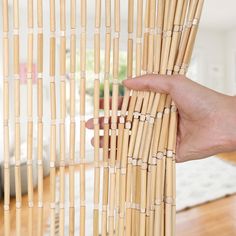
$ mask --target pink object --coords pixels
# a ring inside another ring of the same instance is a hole
[[[26,84],[27,82],[27,64],[25,63],[21,63],[20,66],[20,75],[19,73],[21,84]],[[32,77],[33,83],[34,85],[37,81],[37,65],[35,64],[33,64],[33,68]]]

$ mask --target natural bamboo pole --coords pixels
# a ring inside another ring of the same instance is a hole
[[[132,223],[133,219],[132,212],[132,194],[132,181],[132,157],[130,153],[133,153],[134,149],[134,138],[130,140],[129,145],[127,156],[128,160],[127,172],[126,205],[126,220],[125,224],[126,230],[125,228],[126,235],[130,235],[135,233],[135,230],[132,230]],[[136,37],[136,73],[135,71],[136,76],[142,75],[141,74],[141,66],[142,44],[142,18],[143,14],[142,12],[143,6],[143,2],[142,0],[138,0],[137,3],[137,16]],[[135,106],[137,96],[137,92],[136,91],[132,91],[132,95],[130,98],[130,102],[128,112],[126,119],[125,129],[131,130],[131,123],[133,120],[133,114]],[[138,119],[136,117],[136,123],[134,119],[133,125],[133,129],[135,127],[135,123],[137,124]],[[123,143],[123,149],[125,144],[128,146],[128,143]],[[127,135],[129,135],[129,132],[127,132]],[[133,26],[133,21],[132,24]]]
[[[37,3],[37,21],[38,27],[37,48],[37,64],[38,70],[37,87],[38,115],[38,148],[37,152],[38,166],[38,211],[39,215],[38,228],[37,232],[38,236],[42,236],[43,234],[43,119],[43,65],[43,4],[42,0],[38,0]]]
[[[86,214],[85,193],[86,192],[85,187],[85,149],[86,145],[85,142],[86,138],[85,123],[85,105],[86,85],[86,41],[87,19],[87,1],[85,0],[81,0],[80,3],[80,236],[84,236],[85,234],[85,218]]]
[[[8,37],[9,31],[9,27],[8,4],[8,0],[2,1],[2,6],[3,26],[2,30],[3,34],[3,55],[2,53],[3,60],[3,123],[3,142],[4,153],[3,151],[4,157],[4,235],[10,236],[10,173],[9,140],[9,35]],[[20,219],[20,215],[16,222],[16,235],[20,235],[20,229],[18,228],[20,225],[18,221]],[[20,197],[19,191],[17,192],[18,202],[21,202]],[[20,190],[20,185],[16,185]],[[15,164],[15,169],[17,168]],[[14,17],[15,19],[15,14]]]
[[[184,30],[183,35],[181,39],[181,42],[178,55],[175,63],[174,70],[174,74],[175,74],[179,73],[182,63],[185,51],[191,28],[195,12],[197,7],[198,1],[199,0],[193,0],[189,2],[188,11],[188,13],[186,25]]]
[[[158,195],[160,197],[164,194],[160,193],[156,193],[156,204],[156,209],[155,213],[156,217],[156,221],[159,218],[158,222],[154,225],[161,225],[163,221],[162,219],[163,217],[163,210],[162,212],[163,207],[163,203],[161,203],[162,205],[162,207],[159,203],[162,202],[161,199],[158,199]],[[168,95],[167,100],[165,107],[166,105],[166,110],[168,114],[166,115],[166,119],[168,119],[169,115],[170,103],[170,99]],[[167,127],[168,127],[166,124],[166,127],[162,125],[162,131],[161,131],[163,135],[166,139]],[[161,170],[160,169],[161,173],[159,173],[159,176],[164,178],[163,173],[164,173],[165,166],[164,164]],[[161,230],[160,233],[163,229],[163,227],[156,227],[155,230]],[[162,150],[163,152],[163,146],[164,144],[162,144],[162,145],[159,149],[159,151]],[[159,185],[163,186],[163,183],[164,179],[162,179],[162,183],[157,184],[157,185],[161,186]],[[166,69],[164,66],[163,74],[164,72],[165,74]],[[163,188],[162,190],[159,190],[159,191],[163,192]],[[159,178],[157,177],[157,179],[161,179]],[[166,64],[166,63],[167,62],[163,63]],[[167,61],[166,59],[165,61]],[[158,191],[158,189],[156,190]],[[158,213],[158,217],[157,215]],[[166,228],[167,230],[167,227]]]
[[[171,146],[172,147],[172,151],[174,146],[174,142],[173,140],[171,144],[169,139],[168,139],[166,159],[166,163],[165,186],[165,234],[168,235],[173,235],[173,229],[172,225],[174,224],[173,220],[173,216],[174,212],[172,210],[172,204],[171,204],[173,193],[173,166],[174,162],[172,160],[172,153],[170,150]],[[178,1],[178,3],[176,9],[174,24],[172,39],[170,49],[170,53],[168,61],[167,72],[167,74],[172,74],[174,62],[177,56],[177,52],[179,45],[179,40],[181,33],[180,29],[181,30],[183,22],[181,22],[184,18],[183,16],[181,20],[181,15],[185,15],[186,11],[187,1]],[[170,111],[171,113],[170,117],[169,132],[176,126],[175,122],[176,116],[174,113],[176,109],[175,108],[174,103],[171,107]]]
[[[155,113],[155,108],[152,110],[152,106],[157,108],[159,101],[160,96],[154,94],[153,92],[149,93],[145,92],[149,98],[147,99],[148,103],[147,107],[146,112],[142,113],[145,118],[143,131],[141,135],[141,143],[143,144],[140,149],[139,155],[141,155],[139,159],[141,160],[140,172],[141,176],[140,208],[140,235],[145,235],[146,229],[146,203],[147,198],[146,194],[147,186],[147,175],[148,167],[147,163],[149,154],[149,149],[151,142],[153,130],[154,121]],[[148,50],[147,61],[147,71],[149,74],[153,72],[154,66],[154,36],[156,9],[156,0],[151,0],[150,3],[149,26]],[[142,109],[145,108],[145,97]],[[148,216],[147,219],[148,222]],[[155,99],[154,98],[155,95]]]
[[[102,211],[102,236],[106,236],[107,234],[107,211],[108,204],[109,182],[109,167],[108,163],[109,153],[109,126],[110,110],[109,101],[110,85],[109,81],[110,71],[110,65],[111,43],[111,2],[110,0],[106,0],[105,5],[105,14],[106,18],[105,21],[106,30],[105,51],[105,55],[104,78],[104,134],[103,157],[103,178]]]
[[[127,157],[127,153],[124,151],[129,149],[122,150],[123,146],[124,148],[123,141],[127,147],[128,146],[129,132],[131,127],[130,122],[126,120],[126,125],[125,123],[125,119],[127,111],[130,95],[130,91],[125,89],[125,93],[124,100],[122,105],[118,127],[118,144],[117,148],[116,171],[116,194],[117,200],[116,209],[117,207],[116,214],[116,235],[123,235],[125,226],[125,200],[131,202],[131,191],[127,192],[124,190],[126,185],[126,177],[128,182],[131,178],[126,176],[126,160],[124,161]],[[128,29],[127,52],[127,78],[132,78],[133,70],[133,29],[134,7],[134,0],[128,0]],[[129,234],[130,228],[128,223],[126,229],[126,234]],[[131,214],[131,208],[130,210],[128,214]],[[125,143],[124,141],[128,141]]]
[[[27,120],[28,118],[27,125],[27,171],[28,193],[28,233],[29,235],[33,235],[33,218],[32,220],[33,214],[33,170],[32,166],[33,158],[33,106],[33,46],[34,34],[33,30],[34,30],[33,7],[33,2],[32,0],[28,0],[28,5],[27,3],[28,9],[28,44],[27,67]]]
[[[86,134],[85,129],[85,111],[86,103],[85,99],[86,85],[86,41],[87,19],[87,1],[85,0],[81,0],[80,3],[80,236],[84,236],[85,234],[85,211],[86,213],[85,195],[85,142]]]
[[[177,117],[176,108],[173,102],[171,110],[171,117],[170,124],[168,141],[167,154],[166,183],[165,204],[166,214],[165,212],[166,218],[165,222],[166,224],[166,235],[175,235],[175,194],[176,196],[175,189],[175,180],[176,182],[175,173],[175,157],[174,159],[175,152],[175,148],[177,128]],[[201,16],[202,8],[203,8],[204,0],[199,0],[196,9],[195,14],[190,31],[189,37],[187,43],[180,72],[180,74],[186,74],[187,70],[191,57],[197,33],[199,21]]]
[[[75,120],[75,82],[76,60],[76,0],[71,0],[70,5],[70,135],[69,158],[69,235],[74,235],[75,227],[75,206],[74,202],[75,202],[74,195],[75,183],[74,185],[75,172],[74,168],[75,152],[75,129],[76,125]]]
[[[98,236],[99,234],[99,206],[100,192],[99,194],[100,186],[100,179],[99,146],[99,140],[100,136],[99,135],[99,101],[100,79],[100,38],[101,16],[101,0],[96,0],[95,11],[95,18],[94,41],[94,120],[94,174],[94,196],[93,225],[93,234],[94,236]]]
[[[20,94],[19,67],[19,6],[17,1],[14,1],[14,34],[13,38],[14,44],[14,72],[15,80],[14,84],[15,88],[15,101],[14,99],[15,105],[15,177],[16,197],[16,234],[20,236],[21,226],[21,184],[20,177],[21,179],[20,166]]]
[[[153,137],[152,141],[149,155],[148,160],[148,175],[147,182],[148,180],[149,192],[147,189],[147,209],[146,218],[148,219],[146,223],[147,224],[146,229],[147,235],[153,235],[154,225],[154,202],[156,175],[156,166],[157,162],[156,160],[157,146],[158,146],[160,130],[162,122],[164,104],[164,100],[159,102],[160,95],[156,94],[154,101],[158,101],[158,105],[156,115],[154,111],[152,118],[154,120],[153,133]],[[165,23],[164,19],[165,13],[164,9],[166,10],[167,6],[164,1],[158,1],[157,8],[156,34],[154,49],[155,53],[154,54],[154,74],[159,73],[161,64],[161,59],[162,59],[161,55],[162,49],[161,45],[162,45],[163,28],[165,28]]]
[[[115,199],[115,171],[116,149],[116,145],[117,139],[116,135],[117,125],[118,100],[119,83],[118,79],[119,73],[119,54],[120,20],[120,0],[115,0],[114,3],[114,26],[113,49],[113,79],[112,92],[113,90],[112,97],[112,105],[111,128],[111,140],[110,163],[110,186],[109,191],[110,189],[109,198],[109,221],[108,228],[109,236],[113,236],[114,234],[114,221]]]
[[[141,140],[140,131],[142,132],[143,126],[143,120],[139,123],[139,116],[143,117],[142,115],[144,111],[141,108],[143,100],[144,93],[139,91],[138,95],[135,91],[133,96],[137,96],[135,106],[129,109],[127,120],[129,116],[129,114],[134,117],[133,122],[130,140],[130,144],[128,152],[128,161],[130,165],[132,162],[131,174],[132,182],[128,185],[131,185],[132,203],[132,212],[131,231],[132,235],[139,233],[139,229],[140,199],[140,190],[139,186],[140,182],[140,168],[138,160],[138,156],[140,145]],[[142,35],[142,24],[138,19],[137,22],[138,25],[137,30],[138,39],[137,50],[139,60],[137,62],[136,74],[139,75],[141,74],[141,65],[144,72],[147,66],[147,62],[148,38],[149,16],[149,3],[147,0],[146,4],[145,15],[145,29],[143,45],[143,51],[141,54],[141,44],[140,40]],[[137,17],[140,17],[140,20],[142,20],[142,16],[143,2],[138,2],[138,6],[137,9],[138,13]],[[138,142],[134,142],[137,137]],[[145,109],[146,105],[143,105],[144,109]],[[131,223],[127,221],[129,225]],[[129,173],[129,168],[128,169],[128,175]]]
[[[56,98],[55,77],[55,52],[56,40],[55,33],[56,29],[55,14],[55,0],[50,0],[50,6],[49,4],[50,10],[50,56],[49,54],[50,60],[50,66],[49,70],[50,78],[50,96],[51,114],[51,118],[50,139],[50,234],[51,236],[55,235],[55,209],[56,205],[55,200],[56,192],[56,170],[55,166],[56,158],[56,140],[57,142],[56,135]]]
[[[81,28],[80,37],[80,236],[85,235],[85,214],[86,210],[85,199],[85,139],[86,135],[85,130],[85,101],[86,79],[86,31],[87,21],[86,23],[87,17],[87,1],[85,0],[81,0],[81,17],[80,24]]]
[[[171,209],[172,208],[168,207],[169,208],[168,212],[167,210],[165,216],[166,216],[166,220],[169,219],[169,222],[166,221],[165,223],[166,225],[165,224],[166,228],[165,226],[166,231],[166,235],[171,235],[171,231],[168,229],[171,229],[171,225],[173,224],[169,223],[172,221],[170,220],[174,218],[172,217],[171,216]],[[171,169],[172,159],[171,161],[167,161],[167,171],[169,167],[169,173],[172,173],[172,167]],[[170,185],[171,186],[170,180],[171,181],[172,181],[172,177],[170,176],[167,178],[169,179],[168,184],[168,186]],[[172,187],[166,187],[168,188],[165,189],[170,189],[169,192],[171,192]],[[168,203],[169,200],[169,197],[166,198]],[[165,133],[164,130],[163,128],[163,133]],[[169,153],[171,152],[169,152],[168,155],[170,155]],[[168,109],[168,108],[169,107],[165,108]],[[163,148],[163,145],[162,146]]]
[[[66,1],[64,0],[60,0],[60,165],[59,169],[60,181],[60,194],[59,198],[60,198],[59,202],[60,208],[59,212],[60,216],[59,217],[59,235],[62,236],[64,235],[65,209],[64,202],[65,204],[65,129],[66,107]]]

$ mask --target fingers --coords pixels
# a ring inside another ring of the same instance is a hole
[[[93,118],[89,119],[86,123],[86,128],[90,129],[94,129],[94,125]],[[104,117],[99,117],[99,126],[100,128],[104,128]]]
[[[119,97],[118,100],[118,109],[120,110],[122,105],[123,99],[123,97]],[[99,105],[100,109],[104,109],[104,98],[101,98],[99,102]],[[111,111],[112,107],[112,98],[110,98],[109,101],[109,108]]]
[[[104,147],[104,136],[100,136],[99,139],[99,147],[102,148]],[[109,150],[111,147],[111,137],[109,134]],[[91,140],[91,143],[93,147],[94,145],[94,136]],[[116,136],[116,140],[118,143],[118,136]],[[117,145],[116,146],[117,148]]]
[[[93,118],[89,119],[86,123],[86,128],[90,129],[94,129],[94,125]],[[104,129],[104,117],[99,117],[99,125],[100,129]],[[111,116],[109,119],[109,127],[110,129],[111,120]],[[117,123],[119,120],[119,115],[117,118]]]
[[[169,78],[176,77],[180,77],[178,76],[170,76],[150,75],[147,75],[143,76],[137,77],[134,79],[128,79],[123,81],[124,86],[125,86],[130,89],[137,90],[146,91],[150,91],[162,93],[171,93],[171,89],[173,84],[173,81]]]
[[[104,137],[102,136],[100,136],[99,141],[100,139],[99,143],[99,147],[102,148],[103,148],[104,142]],[[91,140],[91,143],[94,147],[94,136]]]

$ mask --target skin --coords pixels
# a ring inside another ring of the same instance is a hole
[[[174,101],[178,109],[179,116],[178,123],[176,161],[181,162],[200,159],[224,152],[231,152],[236,150],[236,110],[234,109],[236,105],[236,97],[225,95],[209,89],[190,80],[183,76],[170,76],[147,75],[123,81],[123,85],[129,89],[147,91],[151,91],[170,94]],[[93,122],[91,118],[86,124],[87,128],[93,129]],[[100,126],[102,129],[103,118],[100,118]],[[101,147],[104,139],[101,136]],[[101,109],[103,106],[103,102],[101,99]],[[122,102],[120,98],[119,105]]]

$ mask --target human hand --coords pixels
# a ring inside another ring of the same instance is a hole
[[[179,118],[178,123],[176,161],[181,162],[203,158],[223,152],[228,152],[236,150],[236,111],[232,108],[236,106],[236,98],[221,94],[198,84],[182,76],[169,76],[146,75],[132,79],[125,80],[123,83],[127,88],[135,90],[151,91],[170,94],[174,101],[178,109]]]
[[[86,123],[86,128],[90,129],[94,129],[94,127],[93,118],[89,119]],[[100,129],[104,129],[104,117],[99,117],[99,125]],[[100,109],[104,109],[104,100],[102,97],[99,101],[99,107]],[[122,105],[123,99],[123,97],[119,97],[118,102],[118,110],[120,110]],[[100,138],[99,145],[101,149],[103,146],[104,141],[104,137],[102,136],[100,136]],[[109,102],[110,107],[110,111],[112,109],[111,105],[112,107],[111,98],[110,100],[110,104]],[[92,138],[91,143],[93,146],[94,144],[94,138]]]

